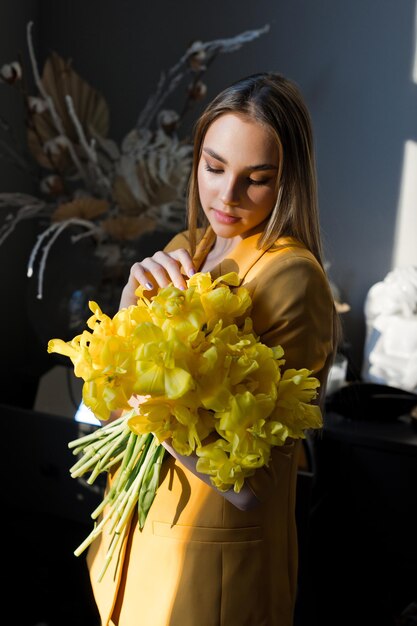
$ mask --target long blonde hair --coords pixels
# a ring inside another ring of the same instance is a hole
[[[277,73],[257,73],[234,83],[216,96],[201,115],[194,129],[194,157],[188,192],[188,211],[187,218],[192,254],[195,249],[197,228],[207,224],[200,202],[197,178],[197,171],[205,136],[210,125],[221,115],[227,113],[242,113],[267,127],[276,139],[281,157],[276,203],[258,243],[259,248],[269,249],[280,236],[292,236],[299,240],[312,252],[319,262],[323,266],[318,210],[316,175],[312,130],[310,116],[300,92],[294,83]]]

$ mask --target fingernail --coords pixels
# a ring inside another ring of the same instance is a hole
[[[189,277],[193,276],[196,273],[194,269],[192,268],[191,268],[188,273]]]
[[[149,282],[148,281],[145,285],[145,286],[147,289],[148,290],[152,290],[153,288],[153,284]]]

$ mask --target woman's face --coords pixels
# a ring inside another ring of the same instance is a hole
[[[224,238],[241,237],[260,231],[275,205],[277,194],[277,181],[279,165],[279,149],[272,135],[266,127],[244,114],[226,113],[217,118],[210,126],[205,136],[198,168],[198,185],[200,200],[204,212],[216,235]]]

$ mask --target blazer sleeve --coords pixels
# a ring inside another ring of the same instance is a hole
[[[307,257],[289,257],[282,260],[271,260],[257,275],[252,296],[253,305],[251,315],[254,325],[254,329],[259,335],[262,342],[270,346],[281,345],[284,350],[285,363],[283,368],[309,368],[320,381],[324,390],[333,352],[333,327],[335,311],[332,293],[325,273],[316,261]],[[259,469],[248,480],[248,484],[258,499],[263,503],[274,491],[274,487],[279,483],[283,465],[289,463],[291,456],[297,452],[298,448],[295,441],[288,441],[284,445],[273,448],[269,465]]]
[[[272,260],[258,273],[252,294],[252,308],[251,315],[254,325],[254,329],[264,344],[271,346],[281,345],[284,350],[285,368],[308,368],[321,380],[327,375],[326,366],[333,351],[333,320],[335,312],[333,296],[325,273],[316,261],[307,257],[290,257],[283,260]]]

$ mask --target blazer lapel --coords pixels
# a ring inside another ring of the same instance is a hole
[[[259,233],[242,239],[242,240],[215,269],[217,277],[230,272],[237,272],[241,283],[243,282],[248,272],[255,264],[266,252],[265,250],[259,249],[256,246],[259,237]]]
[[[256,244],[259,237],[259,232],[243,239],[219,264],[210,271],[210,273],[213,279],[230,272],[234,272],[238,273],[241,284],[250,270],[264,254],[269,254],[281,251],[289,247],[303,247],[302,244],[292,237],[282,237],[277,240],[276,245],[273,250],[269,251],[257,248]],[[209,225],[198,245],[193,259],[197,272],[204,261],[207,255],[214,244],[216,235]]]

